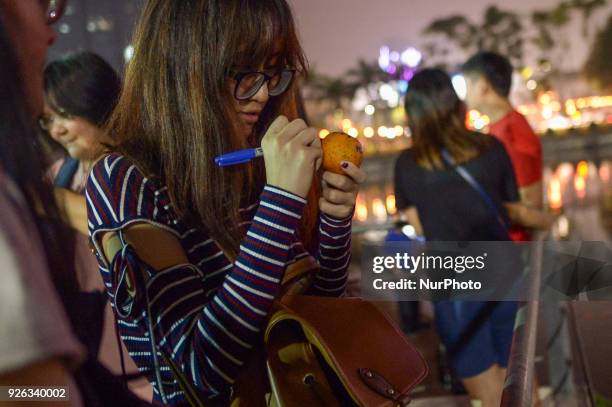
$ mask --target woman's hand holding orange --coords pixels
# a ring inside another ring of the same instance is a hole
[[[321,212],[338,219],[346,218],[352,215],[355,207],[356,199],[360,186],[366,179],[366,174],[364,170],[349,162],[343,162],[341,167],[345,174],[341,175],[327,171],[323,173],[322,182],[322,195],[319,201],[319,208]]]

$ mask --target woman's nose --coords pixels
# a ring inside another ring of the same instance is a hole
[[[268,84],[267,80],[252,98],[252,100],[256,101],[262,104],[265,104],[269,99]]]

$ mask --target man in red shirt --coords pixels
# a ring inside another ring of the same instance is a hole
[[[513,69],[508,59],[493,52],[480,52],[470,58],[462,67],[467,86],[466,103],[470,109],[475,109],[488,116],[491,120],[490,133],[503,143],[511,159],[519,188],[522,203],[530,207],[541,209],[543,204],[542,189],[542,150],[540,140],[528,123],[524,116],[515,110],[509,100]],[[516,241],[530,240],[530,234],[523,228],[513,227],[510,232],[512,239]]]

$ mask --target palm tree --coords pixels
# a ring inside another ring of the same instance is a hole
[[[455,44],[465,51],[471,51],[476,45],[475,37],[479,28],[470,22],[466,17],[459,15],[453,15],[448,17],[436,19],[424,30],[424,34],[428,35],[436,34],[441,35]]]
[[[468,54],[483,50],[496,51],[507,55],[520,66],[522,62],[524,45],[522,35],[522,24],[518,15],[512,12],[500,9],[495,6],[490,6],[485,11],[482,24],[474,24],[462,15],[455,15],[435,20],[424,30],[424,34],[436,34],[441,35],[448,41],[456,45]]]
[[[341,78],[335,78],[325,77],[321,83],[321,89],[324,91],[322,100],[330,101],[334,110],[343,109],[346,103],[352,99],[354,92],[351,85]]]
[[[595,10],[604,6],[607,4],[607,0],[572,0],[571,4],[574,9],[581,12],[582,16],[582,31],[583,37],[587,37],[588,33],[588,23]]]
[[[534,43],[544,52],[552,50],[557,44],[556,38],[560,37],[559,32],[570,22],[572,11],[577,11],[581,13],[582,17],[582,34],[585,39],[588,35],[589,21],[595,10],[604,6],[607,4],[607,0],[564,0],[551,9],[537,11],[533,12],[531,18],[533,23],[537,28],[539,33],[538,37],[534,39]],[[551,33],[557,31],[555,35]]]
[[[564,37],[560,32],[567,24],[571,19],[571,5],[568,1],[563,1],[552,9],[544,10],[534,11],[531,16],[532,23],[537,27],[538,32],[538,36],[531,41],[544,53],[552,51],[557,44],[559,39]]]
[[[461,61],[450,61],[448,56],[458,54],[451,51],[454,46],[466,54],[473,54],[478,48],[477,44],[478,42],[477,37],[478,27],[462,15],[451,15],[451,16],[440,18],[431,22],[423,31],[426,36],[430,36],[430,41],[426,44],[425,51],[428,63],[431,65],[431,61],[435,61],[435,65],[450,69]],[[441,40],[435,37],[441,37]]]
[[[362,59],[359,59],[356,67],[350,69],[346,75],[350,82],[350,86],[352,89],[353,93],[361,87],[366,88],[371,84],[388,80],[387,74],[380,69],[377,62],[369,63]]]
[[[600,32],[597,36],[583,69],[583,74],[598,88],[604,91],[612,89],[612,58],[610,58],[610,50],[612,47],[612,14],[608,19],[607,24]]]
[[[479,30],[478,46],[479,50],[488,50],[500,53],[505,55],[518,64],[518,66],[522,65],[523,55],[523,42],[522,33],[523,27],[519,17],[516,13],[502,10],[495,6],[491,6],[486,9],[484,17],[484,21]]]
[[[353,97],[354,91],[351,85],[341,78],[333,78],[323,74],[318,73],[315,68],[311,68],[307,77],[304,82],[305,90],[306,88],[305,98],[317,102],[329,102],[334,110],[341,109],[345,106],[345,103]]]

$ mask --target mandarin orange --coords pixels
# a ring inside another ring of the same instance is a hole
[[[363,149],[361,144],[356,138],[352,137],[345,133],[341,132],[332,132],[325,137],[322,141],[323,159],[322,166],[324,170],[340,174],[344,174],[340,164],[344,161],[348,161],[359,167],[363,159]]]

